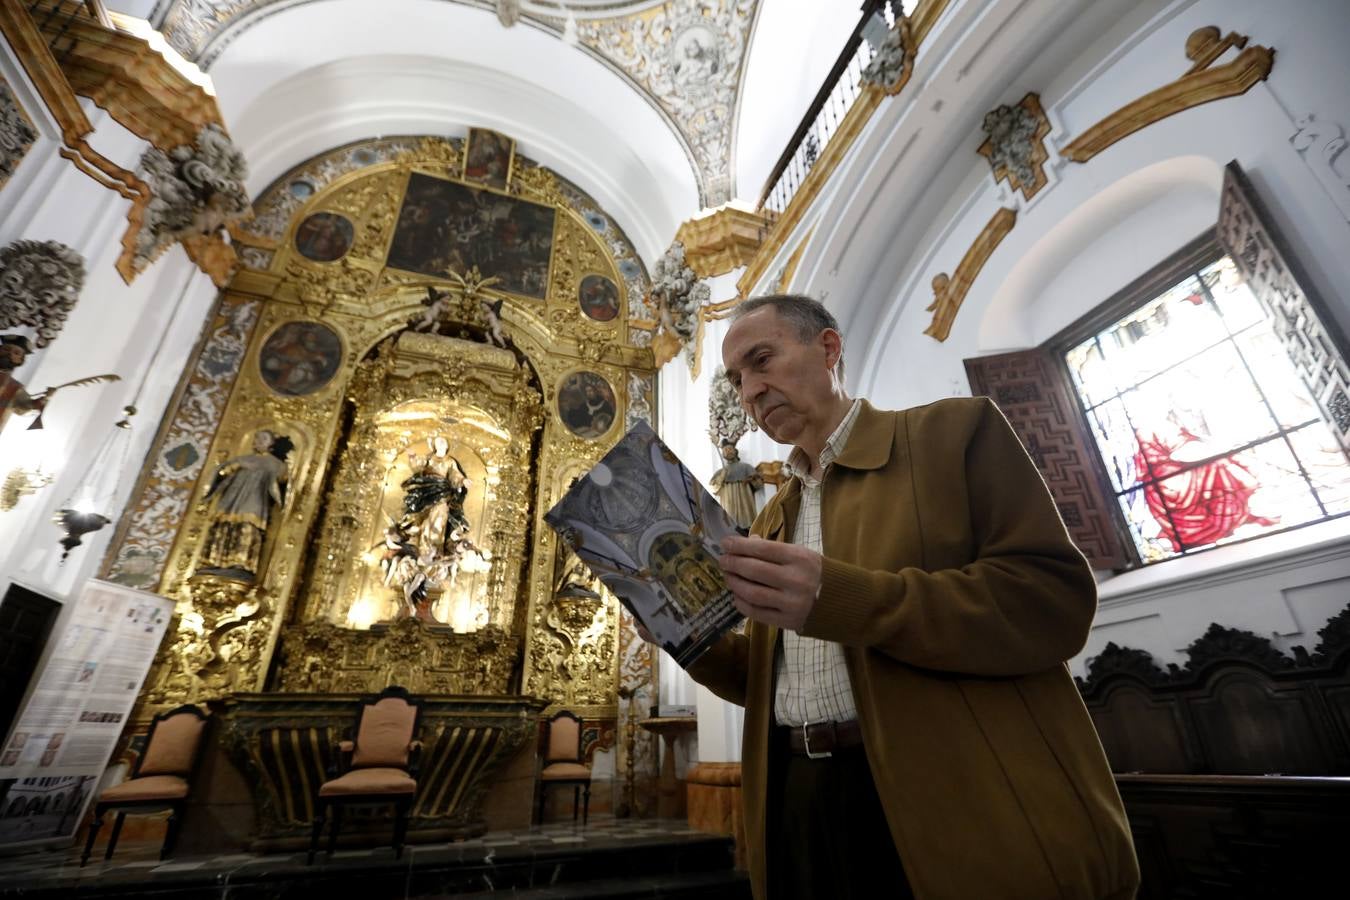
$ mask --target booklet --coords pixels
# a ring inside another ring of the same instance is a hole
[[[690,664],[744,618],[735,609],[718,561],[721,539],[744,532],[645,422],[638,422],[589,473],[575,480],[567,492],[545,516],[546,522],[682,667]]]

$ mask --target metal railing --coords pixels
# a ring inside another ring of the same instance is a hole
[[[864,31],[876,15],[883,17],[888,27],[894,26],[897,16],[903,14],[901,0],[865,0],[861,18],[768,178],[759,199],[758,208],[771,222],[786,209],[863,90],[862,74],[875,55],[875,50],[864,36]]]

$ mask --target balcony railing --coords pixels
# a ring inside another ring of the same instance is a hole
[[[861,18],[768,178],[759,199],[758,210],[772,220],[786,209],[863,90],[862,73],[876,54],[865,33],[876,17],[881,17],[888,28],[894,26],[897,16],[903,14],[901,0],[866,0]]]

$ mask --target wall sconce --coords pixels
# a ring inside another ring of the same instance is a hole
[[[51,483],[54,476],[39,469],[35,470],[15,468],[8,473],[0,487],[0,511],[9,511],[16,507],[23,497],[33,493]]]
[[[0,484],[0,511],[12,510],[28,495],[34,493],[52,482],[56,473],[47,467],[50,463],[50,442],[44,429],[29,429],[11,432],[12,442],[7,442],[5,457],[14,464]]]
[[[83,536],[97,531],[112,521],[114,501],[120,479],[129,454],[131,439],[130,419],[137,411],[133,404],[124,407],[125,416],[114,424],[113,431],[103,442],[90,465],[70,496],[56,513],[54,520],[66,533],[60,542],[64,549],[61,559],[62,563],[75,547],[81,545]]]

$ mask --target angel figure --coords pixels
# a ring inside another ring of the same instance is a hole
[[[504,298],[500,298],[494,302],[485,297],[479,297],[479,306],[487,325],[487,331],[490,342],[496,346],[503,348],[507,346],[506,341],[501,329],[502,320],[501,313],[504,303]]]
[[[427,297],[423,302],[425,308],[419,316],[414,316],[409,322],[409,326],[413,331],[426,333],[434,331],[447,310],[451,294],[446,291],[439,291],[435,288],[427,286]]]

